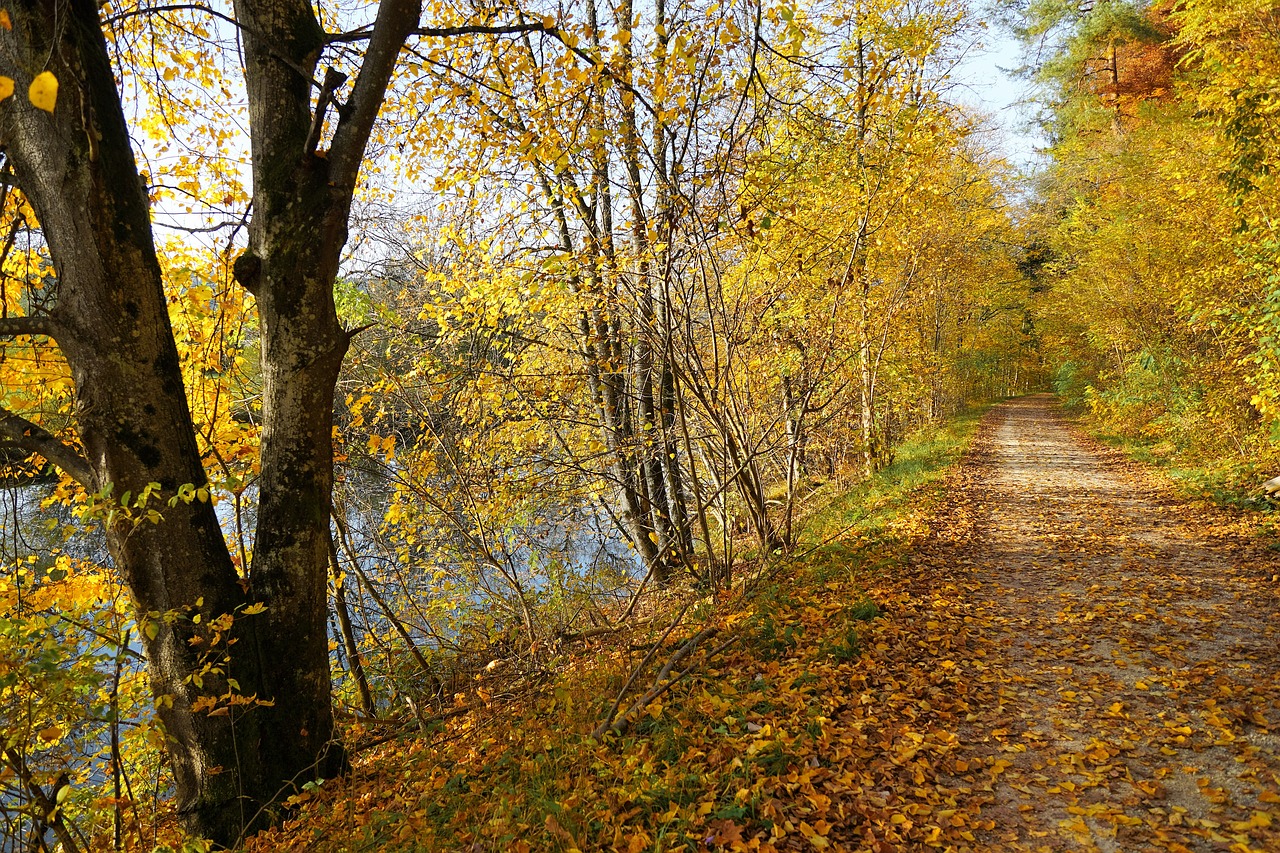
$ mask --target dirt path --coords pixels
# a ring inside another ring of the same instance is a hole
[[[1015,400],[997,409],[958,503],[970,512],[972,537],[952,543],[950,557],[960,564],[976,631],[988,649],[988,667],[976,675],[999,700],[977,709],[959,732],[967,754],[990,769],[989,781],[962,795],[984,801],[977,848],[991,850],[1212,851],[1280,851],[1280,661],[1272,556],[1230,530],[1227,517],[1159,496],[1143,478],[1080,440],[1060,419],[1049,396]]]

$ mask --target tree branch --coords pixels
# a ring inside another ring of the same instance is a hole
[[[42,456],[90,491],[95,491],[95,478],[89,463],[79,452],[50,433],[42,427],[0,406],[0,436],[19,447]]]
[[[436,37],[442,38],[476,34],[499,35],[526,34],[540,32],[557,40],[570,52],[603,74],[634,97],[653,117],[658,118],[657,111],[644,94],[632,86],[628,81],[613,73],[607,65],[586,51],[574,45],[565,36],[557,25],[549,25],[543,21],[500,25],[462,25],[450,27],[423,27],[410,29],[405,36]],[[345,33],[326,34],[325,44],[348,43],[372,39],[377,23],[372,27],[367,27]]]
[[[592,737],[598,739],[608,732],[621,735],[630,727],[635,716],[687,674],[689,670],[685,670],[672,677],[671,672],[684,659],[694,652],[702,641],[718,633],[718,627],[707,627],[681,645],[656,675],[650,688],[640,697],[620,716],[613,720],[617,708],[617,704],[612,708],[609,716],[592,732]],[[725,648],[737,638],[733,638],[713,651],[712,656]]]
[[[70,782],[65,781],[65,774],[59,777],[47,791],[36,782],[35,775],[29,768],[22,753],[15,749],[5,747],[0,753],[4,761],[12,770],[29,794],[42,815],[35,820],[36,830],[52,829],[63,847],[71,853],[77,853],[80,849],[62,816],[56,800],[59,789]]]
[[[329,153],[330,175],[334,186],[350,191],[354,187],[374,122],[386,95],[387,87],[402,48],[421,17],[422,0],[381,0],[361,67],[334,134]]]
[[[315,154],[322,136],[326,111],[331,102],[337,105],[334,99],[334,94],[338,88],[345,83],[348,78],[346,74],[329,67],[326,72],[305,146],[305,151],[307,155]]]
[[[428,27],[411,29],[406,35],[425,37],[453,37],[476,34],[495,35],[518,34],[534,32],[547,32],[553,29],[542,22],[502,25],[464,25],[449,27]],[[374,30],[368,26],[360,29],[344,33],[326,34],[325,44],[349,43],[371,39]]]
[[[0,317],[0,338],[11,338],[21,336],[45,336],[56,339],[60,330],[58,326],[51,318],[39,316]]]
[[[604,720],[593,733],[592,737],[598,738],[611,727],[623,700],[632,685],[665,641],[680,623],[690,606],[691,602],[687,602],[680,610],[659,639],[655,642],[638,666],[634,668],[628,679],[614,701]]]
[[[661,124],[661,118],[658,111],[645,95],[624,78],[614,73],[608,64],[602,61],[585,50],[574,45],[565,36],[558,26],[542,29],[546,34],[560,42],[566,49],[601,73],[605,77],[632,96],[655,120]],[[663,133],[667,133],[666,126],[662,126]]]
[[[103,19],[102,24],[106,26],[140,15],[179,11],[195,11],[207,14],[236,28],[263,38],[264,42],[268,42],[260,31],[249,27],[236,18],[211,8],[207,4],[193,3],[176,3],[161,5],[135,8]],[[310,80],[314,88],[321,85],[306,70],[290,59],[281,51],[268,47],[272,55],[296,71],[304,78]]]
[[[237,27],[241,26],[236,19],[213,9],[206,4],[194,3],[179,3],[151,6],[141,6],[103,18],[102,23],[106,27],[130,18],[148,14],[177,11],[199,11]]]

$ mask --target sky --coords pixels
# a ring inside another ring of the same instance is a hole
[[[952,73],[953,80],[957,85],[954,95],[961,103],[990,116],[994,126],[991,145],[1017,167],[1028,169],[1037,163],[1036,148],[1042,144],[1038,130],[1032,126],[1033,107],[1025,103],[1030,91],[1030,84],[1010,73],[1022,64],[1020,43],[1004,28],[992,23],[979,44],[970,51]]]

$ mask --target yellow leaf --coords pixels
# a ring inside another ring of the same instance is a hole
[[[255,615],[264,612],[267,608],[265,604],[261,603],[255,603],[245,608],[242,612],[245,615]]]
[[[51,72],[45,71],[36,76],[30,85],[28,95],[32,104],[40,109],[53,113],[55,107],[58,89],[58,82],[56,78]]]
[[[12,78],[5,76],[0,76],[0,100],[4,100],[12,95],[14,91],[14,82]]]
[[[11,18],[7,10],[0,10],[0,25],[3,29],[11,31],[12,29],[12,23]]]

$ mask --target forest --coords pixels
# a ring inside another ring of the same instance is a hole
[[[899,592],[872,592],[912,559],[924,498],[972,443],[980,414],[1002,399],[1049,391],[1077,423],[1220,504],[1268,513],[1259,488],[1280,462],[1280,10],[1269,0],[1010,0],[986,8],[961,0],[566,0],[557,2],[21,0],[0,7],[0,853],[255,849],[800,849],[985,849],[953,801],[945,822],[889,812],[869,780],[852,823],[783,814],[810,766],[763,746],[736,758],[680,713],[735,720],[724,731],[780,736],[781,722],[736,711],[798,643],[838,624],[794,689],[893,649]],[[1034,164],[1010,164],[987,115],[964,102],[956,70],[996,30],[1018,37],[1042,146]],[[919,649],[962,647],[963,621],[921,621]],[[307,847],[300,834],[325,811],[349,818],[333,847]],[[889,687],[882,700],[912,720],[941,701]],[[700,767],[717,794],[672,794],[681,762]],[[604,794],[574,787],[575,765],[618,780]],[[791,778],[788,796],[760,786]]]

